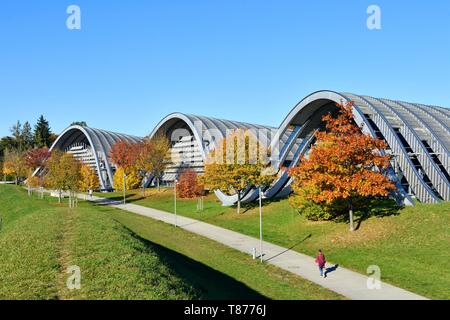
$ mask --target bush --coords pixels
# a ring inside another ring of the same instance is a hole
[[[183,171],[179,178],[179,182],[177,187],[179,198],[195,198],[204,194],[204,189],[203,185],[199,183],[197,177],[197,173],[191,169],[186,169],[188,170]]]

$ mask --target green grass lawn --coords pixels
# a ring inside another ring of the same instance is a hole
[[[14,186],[0,186],[0,196],[2,224],[0,231],[0,299],[293,299],[343,299],[339,295],[273,266],[253,261],[249,256],[202,237],[160,222],[112,208],[81,202],[78,208],[70,210],[65,203],[60,205],[53,199],[40,200],[26,195],[26,191]],[[81,289],[70,291],[65,284],[70,274],[66,273],[67,268],[73,264],[81,268]]]
[[[312,222],[305,219],[289,206],[288,200],[266,201],[263,210],[263,231],[265,240],[313,256],[319,248],[323,249],[329,261],[365,274],[370,265],[380,266],[382,280],[428,297],[438,299],[450,299],[450,274],[445,271],[450,262],[450,202],[433,205],[421,204],[399,210],[392,215],[386,216],[372,217],[362,221],[357,232],[349,233],[347,224],[332,222]],[[178,200],[177,205],[179,214],[200,220],[256,237],[259,237],[259,220],[258,209],[253,206],[244,207],[241,215],[237,215],[235,209],[224,207],[212,195],[205,198],[204,212],[197,212],[197,200]],[[142,190],[130,191],[127,196],[129,201],[142,205],[171,212],[173,211],[173,194],[171,189],[163,189],[160,193],[152,189],[147,191],[147,197],[142,197]],[[121,193],[101,195],[113,198],[120,198]]]

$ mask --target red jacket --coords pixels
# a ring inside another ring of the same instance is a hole
[[[316,262],[319,266],[320,267],[324,267],[326,262],[326,261],[325,257],[323,253],[320,253],[317,257],[315,261],[316,261]]]

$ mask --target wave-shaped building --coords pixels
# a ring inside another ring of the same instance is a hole
[[[384,140],[389,147],[384,152],[392,154],[391,167],[388,172],[389,178],[397,184],[398,189],[393,196],[400,202],[410,204],[413,197],[424,203],[435,203],[442,200],[450,201],[450,109],[435,106],[376,98],[348,93],[339,93],[331,91],[318,91],[304,98],[289,112],[278,128],[179,113],[173,113],[162,119],[152,131],[151,136],[161,133],[169,137],[172,142],[172,154],[177,154],[179,161],[174,161],[168,165],[162,180],[168,183],[173,182],[183,168],[190,167],[198,173],[202,173],[206,156],[216,143],[228,135],[232,130],[241,129],[267,132],[268,143],[276,153],[277,157],[272,166],[279,171],[277,179],[263,194],[267,198],[287,196],[290,192],[292,180],[284,169],[297,166],[302,155],[306,155],[315,141],[315,132],[323,129],[322,118],[324,114],[337,112],[336,103],[353,101],[354,120],[364,133]],[[109,190],[114,189],[113,178],[115,167],[109,160],[108,155],[113,144],[120,140],[136,142],[142,138],[74,125],[61,134],[52,147],[74,153],[82,161],[91,165],[99,175],[102,189]],[[228,196],[221,192],[215,193],[225,205],[233,205],[237,200],[237,196]],[[249,187],[242,198],[244,202],[254,201],[259,193],[253,188]],[[144,182],[151,183],[151,176]]]
[[[73,154],[75,158],[88,165],[95,170],[99,177],[101,189],[105,191],[110,191],[114,190],[113,178],[116,167],[110,160],[109,155],[113,145],[117,142],[122,140],[132,143],[141,142],[141,138],[129,135],[123,134],[97,129],[75,125],[64,130],[58,137],[51,147],[50,151],[57,149]]]

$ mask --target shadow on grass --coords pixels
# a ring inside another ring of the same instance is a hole
[[[358,230],[361,226],[362,223],[372,217],[376,217],[381,218],[389,216],[395,216],[400,214],[402,207],[396,204],[395,200],[387,199],[372,199],[368,200],[366,199],[354,204],[354,214],[355,230]],[[338,223],[349,223],[349,216],[348,212],[347,212],[336,219],[334,221]]]
[[[255,209],[259,207],[259,203],[257,198],[256,200],[249,203],[246,203],[242,204],[242,208],[246,209],[241,213],[243,214],[253,209]],[[262,205],[263,207],[273,203],[277,203],[283,200],[285,200],[288,198],[284,197],[282,198],[264,199],[263,198]],[[233,206],[236,207],[236,205]]]
[[[199,299],[216,300],[266,300],[268,298],[255,291],[244,284],[229,276],[177,252],[143,238],[127,227],[116,220],[120,224],[135,238],[142,242],[148,248],[157,254],[161,261],[170,267],[173,272],[187,283],[197,290],[200,294]]]
[[[312,234],[309,234],[303,239],[293,245],[285,250],[267,259],[266,261],[269,261],[275,259],[275,258],[280,256],[287,252],[291,251],[293,249],[297,246],[299,245],[308,239],[312,237]]]

